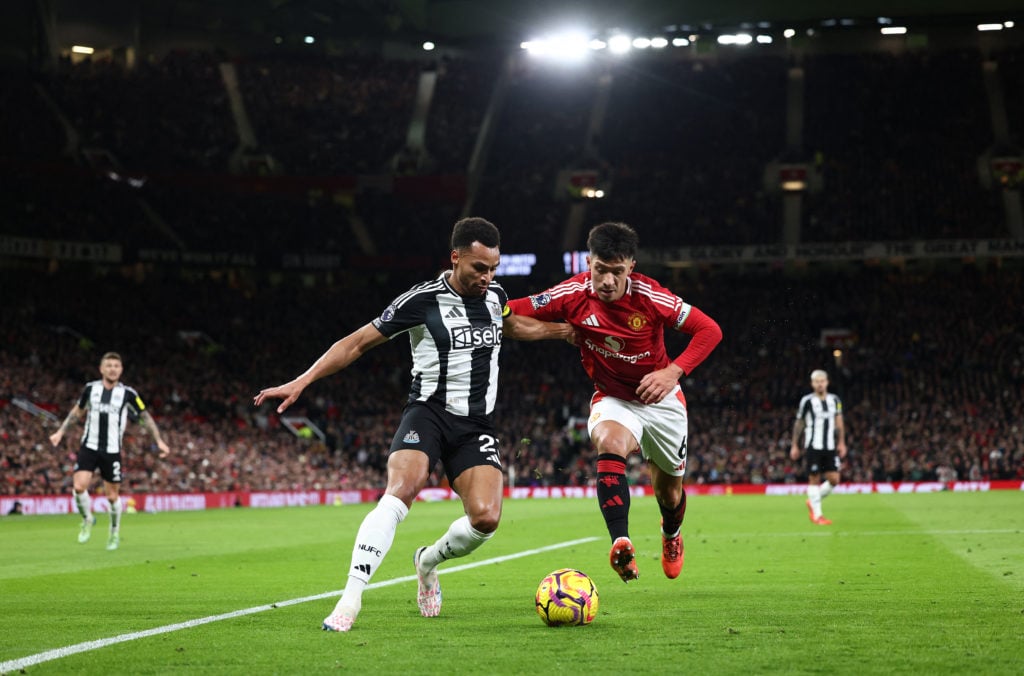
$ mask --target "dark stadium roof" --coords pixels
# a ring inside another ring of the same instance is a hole
[[[902,0],[842,0],[825,5],[815,0],[775,0],[756,3],[749,0],[689,0],[685,2],[665,0],[517,0],[109,0],[102,3],[82,3],[77,0],[52,0],[58,22],[89,24],[124,24],[138,18],[143,30],[152,33],[185,33],[266,35],[312,31],[335,37],[395,38],[425,36],[470,41],[484,38],[517,41],[554,23],[586,20],[594,26],[653,31],[672,25],[727,27],[762,21],[814,22],[832,18],[914,17],[917,23],[947,22],[954,16],[1007,20],[1023,14],[1020,0]]]

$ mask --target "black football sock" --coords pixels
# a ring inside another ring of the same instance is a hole
[[[626,464],[623,458],[614,454],[605,453],[597,456],[597,496],[612,542],[620,537],[628,537],[628,517],[630,502],[630,497],[628,484],[625,474]]]
[[[686,507],[686,495],[685,488],[682,488],[682,495],[679,503],[676,507],[667,508],[659,503],[659,507],[662,517],[662,531],[667,535],[672,536],[679,530],[684,519]]]

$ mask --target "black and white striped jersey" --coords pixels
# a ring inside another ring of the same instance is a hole
[[[111,389],[105,388],[101,379],[87,383],[77,405],[86,410],[86,423],[81,443],[88,448],[99,452],[112,453],[120,453],[123,435],[130,415],[134,421],[147,408],[136,390],[119,382]]]
[[[826,393],[824,400],[813,393],[803,396],[798,407],[797,419],[802,419],[805,425],[804,436],[804,448],[809,450],[830,451],[836,450],[836,417],[842,415],[842,404],[840,399],[836,394]]]
[[[448,282],[449,272],[445,272],[435,280],[418,284],[394,300],[372,324],[389,339],[405,332],[409,333],[413,364],[409,401],[434,401],[455,415],[474,416],[490,414],[495,406],[499,369],[498,362],[502,332],[502,311],[508,299],[505,291],[498,283],[492,282],[484,296],[469,298],[461,297]]]

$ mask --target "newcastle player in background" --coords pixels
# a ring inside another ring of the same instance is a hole
[[[840,460],[846,456],[847,450],[841,399],[827,390],[829,383],[827,372],[819,369],[811,373],[810,380],[813,392],[803,396],[799,404],[792,437],[791,457],[795,462],[803,451],[808,472],[807,505],[811,522],[820,525],[831,525],[831,521],[822,515],[821,503],[840,482]],[[823,473],[826,481],[820,481]]]
[[[74,469],[73,486],[75,504],[83,519],[78,538],[80,544],[89,541],[94,520],[88,489],[97,468],[104,482],[104,492],[110,504],[110,530],[107,545],[107,550],[115,550],[119,547],[122,506],[119,496],[123,470],[122,439],[129,417],[140,422],[151,434],[164,459],[170,452],[138,392],[119,381],[124,367],[119,353],[108,352],[102,356],[99,368],[101,379],[87,383],[79,399],[57,431],[48,438],[56,448],[70,426],[85,415],[85,426]]]

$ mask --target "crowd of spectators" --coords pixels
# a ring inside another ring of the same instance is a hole
[[[154,172],[213,172],[226,170],[228,156],[239,144],[218,65],[222,58],[212,52],[176,51],[155,62],[140,60],[132,70],[110,60],[86,60],[73,65],[70,61],[63,61],[48,83],[48,90],[78,135],[81,148],[101,148],[113,154],[126,169]]]
[[[690,60],[662,58],[655,54],[613,71],[613,93],[599,147],[610,168],[610,186],[605,199],[595,200],[587,212],[591,221],[631,219],[644,225],[646,245],[659,247],[698,244],[742,244],[779,242],[781,235],[781,199],[766,193],[763,177],[766,165],[781,153],[785,137],[786,62],[779,56],[749,56],[726,60]]]
[[[369,55],[326,58],[319,56],[271,57],[241,61],[238,66],[240,84],[260,148],[273,156],[289,173],[297,175],[343,175],[389,173],[392,160],[405,144],[405,134],[411,119],[421,64]]]
[[[295,409],[326,432],[324,441],[293,437],[269,408],[253,410],[250,396],[299,372],[332,342],[377,315],[392,297],[446,265],[445,240],[463,204],[383,180],[337,190],[288,177],[274,185],[226,177],[227,159],[238,143],[215,55],[185,53],[126,72],[111,63],[66,64],[46,78],[0,73],[0,122],[22,132],[0,140],[0,235],[119,243],[126,247],[124,268],[51,263],[47,272],[0,266],[0,492],[55,493],[68,491],[73,441],[55,453],[46,442],[45,417],[33,417],[12,403],[17,396],[63,416],[108,348],[125,355],[125,379],[148,399],[175,453],[159,462],[139,427],[128,432],[128,491],[181,491],[382,486],[386,454],[408,385],[408,351],[397,345],[374,350],[344,374],[314,387]],[[852,451],[844,475],[851,480],[1024,478],[1024,342],[1015,330],[1024,298],[1021,270],[980,267],[890,270],[857,266],[834,271],[655,273],[722,324],[726,340],[685,385],[693,422],[687,480],[707,483],[798,482],[803,469],[787,457],[794,410],[812,369],[825,367],[845,404]],[[598,168],[609,196],[588,204],[585,225],[614,218],[636,224],[646,247],[773,242],[779,240],[780,200],[763,191],[763,166],[783,151],[787,62],[773,56],[683,59],[652,54],[569,74],[522,62],[510,72],[473,211],[501,225],[504,252],[559,256],[570,205],[556,179],[565,168]],[[998,193],[980,190],[974,161],[992,141],[978,53],[814,55],[807,57],[805,148],[819,156],[825,191],[806,200],[805,241],[1004,236]],[[239,61],[241,90],[261,146],[290,174],[328,176],[412,171],[392,162],[403,147],[422,63],[307,55]],[[516,484],[588,484],[595,461],[584,431],[590,389],[569,345],[506,342],[498,420],[505,463]],[[464,172],[503,64],[457,59],[440,62],[420,171]],[[247,267],[194,269],[148,264],[138,251],[177,248],[257,254]],[[131,171],[122,174],[64,157],[68,132],[55,108],[80,136],[80,147],[104,147]],[[1015,135],[1021,106],[1019,53],[997,55]],[[281,272],[282,253],[337,256],[315,275]],[[548,287],[555,267],[545,259],[533,277],[507,283],[514,296]],[[846,328],[854,337],[838,363],[818,338],[827,327]],[[608,105],[598,134],[587,135],[607,85]],[[632,463],[631,478],[648,481],[642,463]]]
[[[161,462],[139,426],[127,433],[127,491],[174,492],[325,488],[378,488],[384,485],[385,456],[407,392],[409,357],[403,345],[385,345],[364,356],[347,371],[313,386],[290,413],[310,417],[326,434],[325,440],[298,438],[284,428],[270,406],[254,410],[250,398],[262,387],[290,379],[339,337],[368,321],[413,279],[356,275],[314,288],[235,277],[182,279],[171,273],[89,275],[80,270],[44,274],[5,270],[5,287],[18,291],[0,317],[0,490],[11,495],[67,492],[76,435],[57,452],[48,445],[48,424],[11,403],[18,396],[63,417],[86,381],[94,379],[99,355],[112,348],[125,355],[125,382],[137,387],[152,408],[174,453]],[[718,273],[672,280],[676,291],[720,321],[726,337],[707,363],[684,381],[692,421],[687,482],[724,484],[801,481],[804,468],[787,457],[795,409],[812,369],[823,367],[832,373],[832,389],[844,399],[850,449],[843,476],[849,481],[1024,479],[1024,341],[1014,327],[1024,302],[1024,275],[1018,270],[968,268],[925,272],[861,270],[800,275]],[[497,420],[504,463],[516,485],[586,485],[594,481],[594,457],[584,431],[590,387],[571,347],[561,343],[522,344],[506,340]],[[854,337],[838,365],[819,341],[821,328],[846,326]],[[635,457],[629,471],[634,482],[650,481],[643,464]],[[685,342],[673,335],[669,350],[678,352]]]
[[[809,196],[803,227],[805,241],[848,240],[911,240],[927,236],[935,239],[1007,236],[1000,194],[982,188],[978,173],[978,159],[994,142],[988,102],[982,77],[981,57],[977,51],[951,51],[935,53],[816,55],[806,57],[806,115],[805,142],[808,149],[818,154],[818,170],[824,174],[824,190]]]

